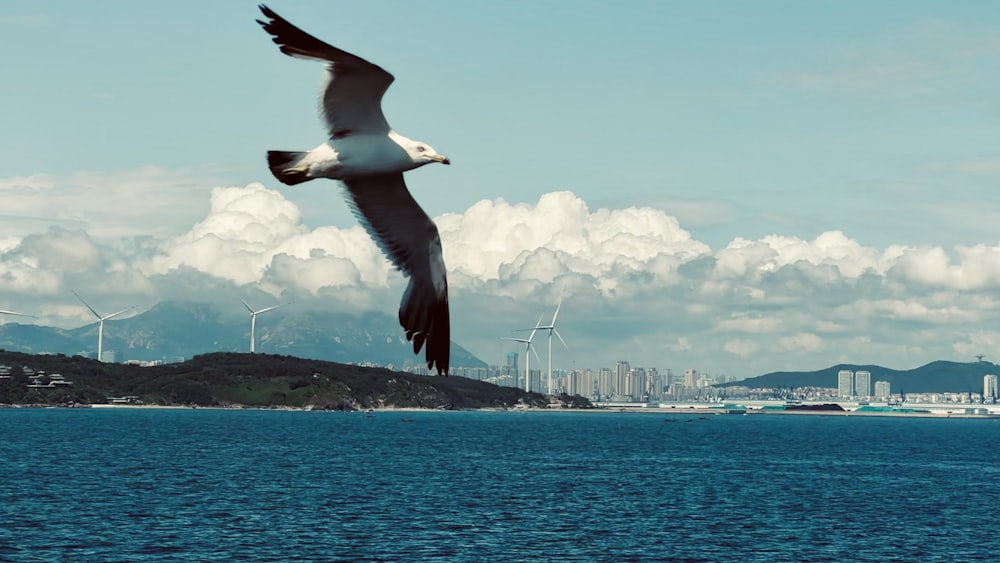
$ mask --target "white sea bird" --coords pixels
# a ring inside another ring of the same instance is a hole
[[[426,344],[427,368],[436,368],[438,375],[449,373],[450,331],[446,271],[437,227],[411,196],[403,180],[403,172],[434,162],[450,164],[449,159],[424,143],[406,138],[391,129],[382,112],[381,99],[394,78],[385,70],[358,57],[329,45],[302,31],[262,4],[260,9],[268,21],[258,23],[269,33],[282,52],[293,57],[322,61],[326,66],[326,84],[322,92],[321,113],[329,132],[329,139],[314,149],[306,152],[268,151],[268,162],[273,175],[284,184],[293,185],[317,178],[335,179],[342,183],[354,214],[395,266],[410,278],[399,309],[399,320],[416,353]]]

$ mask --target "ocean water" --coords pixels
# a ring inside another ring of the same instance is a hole
[[[0,409],[0,561],[723,561],[990,561],[1000,559],[1000,421],[820,416],[702,416],[608,413],[380,412],[371,418],[359,413],[125,409]]]

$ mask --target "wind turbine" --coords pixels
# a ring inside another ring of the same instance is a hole
[[[7,310],[0,310],[0,314],[5,315],[19,316],[23,317],[36,318],[35,316],[21,313]]]
[[[537,326],[533,329],[522,329],[525,330],[549,330],[548,339],[548,393],[552,394],[552,337],[554,333],[568,351],[568,347],[555,327],[556,322],[561,306],[561,299],[557,306],[557,308],[550,324],[545,326]]]
[[[125,312],[133,308],[133,305],[115,313],[103,317],[99,314],[73,289],[73,294],[88,308],[99,321],[98,342],[97,361],[102,361],[103,340],[104,322]]]
[[[282,306],[284,304],[279,304],[254,311],[247,302],[241,299],[242,302],[251,315],[250,349],[251,354],[255,353],[255,325],[257,316],[264,313],[275,309]]]
[[[528,339],[512,337],[500,337],[503,339],[512,340],[526,344],[525,360],[526,366],[525,391],[530,393],[530,381],[531,377],[530,370],[530,356],[529,351],[535,354],[536,358],[540,361],[537,353],[532,345],[532,341],[540,325],[543,316],[540,316],[535,328],[530,330],[532,331]]]

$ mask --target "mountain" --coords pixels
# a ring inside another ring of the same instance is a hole
[[[413,355],[412,343],[406,341],[397,319],[389,315],[370,313],[361,316],[309,309],[280,308],[257,317],[256,327],[256,351],[344,363],[383,365],[403,369],[409,366],[422,365],[422,356]],[[213,352],[243,352],[249,350],[250,314],[238,316],[224,315],[213,305],[209,303],[165,301],[144,312],[129,318],[105,321],[104,352],[113,352],[116,361],[135,360],[176,360]],[[36,354],[55,354],[96,356],[98,324],[94,323],[70,330],[10,322],[0,325],[0,349]],[[486,363],[453,342],[451,365],[457,367],[486,367]]]
[[[895,370],[876,365],[839,364],[822,370],[806,372],[774,372],[741,381],[726,384],[721,386],[744,386],[754,388],[820,387],[837,388],[838,372],[842,370],[859,371],[869,371],[872,375],[872,384],[876,381],[889,381],[892,393],[906,392],[921,393],[944,392],[979,392],[983,386],[983,376],[987,374],[1000,374],[1000,366],[986,361],[961,363],[948,361],[935,361],[920,367],[908,370]]]
[[[21,351],[29,354],[42,353],[50,353],[50,351],[67,351],[71,350],[75,353],[81,349],[78,339],[68,331],[56,328],[37,325],[14,323],[5,323],[0,326],[0,349]],[[94,342],[96,342],[96,328],[95,330]]]

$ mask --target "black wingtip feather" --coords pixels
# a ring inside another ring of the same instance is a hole
[[[427,329],[420,331],[406,328],[406,339],[412,341],[414,354],[419,354],[423,347],[425,351],[425,357],[428,369],[433,370],[440,376],[448,376],[450,360],[450,321],[448,301],[446,297],[434,305],[426,321]],[[405,329],[408,324],[401,307],[399,318],[401,324]]]
[[[434,313],[433,333],[426,343],[426,357],[429,369],[436,363],[437,374],[447,376],[450,362],[450,317],[447,298],[437,303]]]

